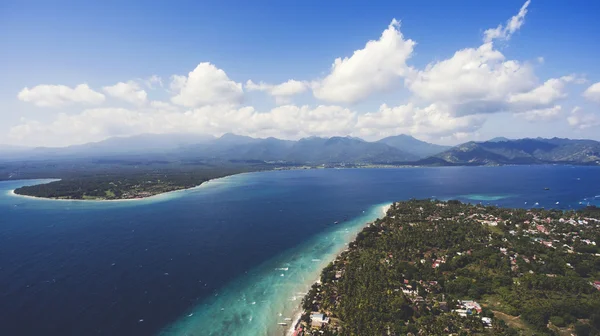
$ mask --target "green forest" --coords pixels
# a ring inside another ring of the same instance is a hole
[[[596,243],[600,241],[600,212],[595,207],[578,212],[512,209],[463,204],[457,201],[412,200],[393,204],[385,217],[369,224],[340,256],[322,271],[320,281],[313,286],[303,301],[302,334],[308,335],[600,335],[600,250]],[[322,313],[329,318],[326,323],[315,322],[311,314]]]
[[[83,176],[69,176],[57,181],[48,183],[22,187],[15,190],[15,193],[25,195],[38,197],[64,199],[103,199],[101,200],[143,198],[163,193],[197,186],[209,180],[239,173],[253,171],[252,167],[227,167],[225,168],[203,168],[185,171],[181,170],[148,170],[136,172],[125,172],[120,170]]]

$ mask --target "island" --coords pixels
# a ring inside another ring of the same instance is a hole
[[[198,186],[207,181],[245,172],[257,171],[251,167],[227,168],[221,167],[212,169],[178,170],[127,172],[121,170],[100,174],[71,176],[47,183],[25,186],[15,189],[14,193],[18,195],[55,199],[78,200],[111,200],[140,199],[178,190],[188,189]]]
[[[302,300],[303,313],[295,328],[295,335],[593,335],[600,334],[600,208],[590,207],[577,211],[533,209],[508,209],[489,206],[464,204],[458,201],[412,200],[392,204],[385,217],[367,225],[340,255],[322,271],[320,278]]]

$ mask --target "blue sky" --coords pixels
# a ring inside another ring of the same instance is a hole
[[[421,1],[417,2],[383,1],[376,6],[365,2],[333,1],[260,2],[224,1],[131,2],[7,1],[0,2],[0,72],[2,76],[0,83],[0,143],[58,146],[142,133],[207,133],[219,135],[225,132],[296,139],[305,136],[354,135],[371,140],[404,132],[425,140],[451,144],[503,135],[511,137],[552,136],[599,139],[600,115],[600,70],[598,65],[600,25],[596,16],[600,6],[593,1],[566,2],[534,0],[530,3],[511,1]],[[485,41],[485,31],[500,26],[500,35]],[[331,68],[336,58],[350,58],[337,69]],[[507,30],[512,17],[517,17],[515,29]],[[161,81],[148,82],[153,75]],[[362,49],[362,57],[352,57]]]

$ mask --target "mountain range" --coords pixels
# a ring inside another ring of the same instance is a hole
[[[499,139],[483,142],[468,142],[457,146],[420,161],[421,164],[451,165],[495,165],[518,164],[591,164],[598,165],[600,160],[600,142],[591,140],[579,140],[555,138],[548,139],[540,138],[516,139],[518,140]]]
[[[431,144],[408,136],[389,137],[376,142],[370,142],[354,137],[333,137],[329,138],[309,137],[295,141],[272,138],[255,138],[228,133],[218,138],[206,135],[172,134],[145,134],[129,137],[115,137],[98,142],[62,147],[19,148],[19,150],[3,151],[0,146],[0,155],[6,160],[24,160],[72,158],[94,158],[112,156],[146,156],[159,157],[170,160],[206,160],[277,161],[295,163],[311,163],[315,164],[328,163],[409,162],[418,160],[447,149],[448,147]]]
[[[27,148],[11,146],[0,146],[0,161],[88,158],[103,159],[112,158],[125,159],[129,158],[161,160],[171,162],[221,162],[225,161],[238,162],[263,162],[295,164],[374,163],[378,164],[429,165],[441,166],[450,165],[487,165],[560,163],[565,164],[600,164],[600,142],[588,140],[529,138],[512,140],[501,137],[482,142],[469,142],[453,147],[445,146],[424,142],[407,135],[392,136],[373,142],[354,137],[333,137],[329,138],[309,137],[294,141],[274,138],[255,138],[228,133],[218,138],[208,135],[186,134],[144,134],[135,136],[110,138],[103,141],[65,147],[49,147]]]

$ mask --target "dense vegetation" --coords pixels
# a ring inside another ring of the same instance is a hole
[[[48,161],[9,163],[0,166],[0,179],[52,178],[61,180],[49,183],[22,187],[15,190],[16,194],[50,198],[77,199],[115,199],[147,197],[161,193],[197,186],[208,180],[244,172],[272,169],[269,165],[244,162],[240,163],[220,163],[216,165],[200,164],[188,164],[131,159],[129,160],[104,160]]]
[[[594,282],[600,279],[600,250],[596,242],[600,242],[600,211],[594,207],[580,213],[541,210],[505,209],[462,204],[458,202],[414,201],[394,203],[385,217],[367,226],[343,254],[322,271],[320,282],[314,285],[303,301],[304,314],[303,318],[304,334],[345,335],[446,335],[450,334],[531,335],[600,335],[600,283]],[[328,323],[311,323],[310,313],[323,313],[330,318]],[[473,300],[480,309],[474,308],[461,300]]]
[[[122,199],[141,198],[171,191],[189,188],[199,185],[211,179],[222,177],[246,171],[246,169],[204,169],[188,172],[166,171],[168,172],[157,171],[138,174],[117,174],[100,175],[91,177],[69,178],[44,184],[20,187],[14,191],[18,194],[49,198],[74,199]]]

